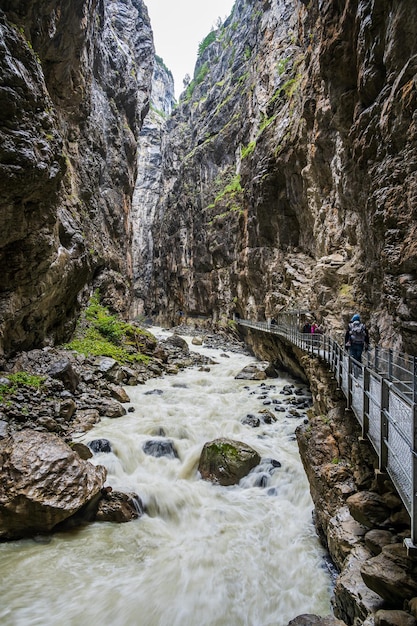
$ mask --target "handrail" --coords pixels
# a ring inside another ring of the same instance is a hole
[[[377,347],[365,354],[364,363],[360,363],[351,357],[343,347],[329,335],[325,333],[301,333],[300,328],[300,315],[297,311],[279,314],[277,322],[257,322],[235,318],[235,322],[239,325],[279,336],[302,350],[322,359],[330,365],[339,387],[343,392],[347,401],[347,407],[353,411],[362,428],[362,436],[368,438],[378,457],[379,469],[388,473],[402,500],[410,516],[411,522],[411,538],[405,541],[408,550],[417,550],[417,412],[416,357],[402,353]]]

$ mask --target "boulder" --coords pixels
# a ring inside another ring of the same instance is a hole
[[[346,501],[351,515],[355,519],[361,524],[370,528],[381,526],[390,518],[391,511],[383,499],[379,494],[369,491],[360,491],[349,497]]]
[[[96,521],[102,521],[122,523],[130,521],[139,517],[143,514],[143,505],[139,497],[135,494],[129,494],[113,491],[105,493],[104,497],[100,500],[95,518]]]
[[[365,544],[371,551],[374,556],[380,554],[384,546],[394,543],[395,536],[389,530],[372,529],[366,533],[365,538]]]
[[[109,390],[112,398],[121,403],[126,403],[130,402],[130,399],[127,393],[123,387],[115,385],[116,384],[110,384],[109,386]]]
[[[163,457],[178,458],[178,454],[172,441],[168,440],[148,440],[143,446],[143,451],[148,455],[156,457]]]
[[[70,421],[74,414],[76,410],[76,405],[75,401],[71,398],[66,398],[61,401],[59,409],[59,417],[66,421]]]
[[[265,380],[267,377],[266,371],[256,364],[249,364],[242,369],[235,377],[235,379],[252,380]]]
[[[111,453],[112,449],[110,441],[104,438],[94,440],[90,441],[87,445],[90,450],[94,453]]]
[[[204,444],[199,463],[198,469],[203,479],[226,486],[236,484],[254,468],[261,460],[260,456],[253,448],[242,442],[224,438],[220,438]]]
[[[401,610],[379,610],[375,615],[375,621],[374,619],[375,626],[416,626],[417,623],[413,616],[406,612]]]
[[[58,524],[71,516],[93,499],[103,486],[106,476],[106,471],[104,467],[93,465],[83,459],[56,435],[27,429],[16,433],[0,441],[0,539],[12,539],[50,531]]]
[[[121,366],[115,359],[108,357],[104,357],[100,359],[98,366],[99,370],[105,377],[107,379],[115,383],[120,383],[125,381],[126,375]]]
[[[55,362],[49,367],[48,371],[49,377],[60,380],[64,385],[64,387],[72,392],[76,390],[80,381],[79,375],[75,372],[69,360],[67,359],[62,359]]]
[[[121,417],[126,414],[126,409],[117,401],[110,398],[103,398],[97,405],[100,416],[105,416],[109,418],[116,418]]]
[[[298,616],[289,622],[286,626],[346,626],[344,622],[338,619],[333,616],[323,616],[323,617],[313,614],[304,614],[299,616]]]
[[[92,458],[93,454],[89,447],[86,445],[80,442],[70,442],[69,446],[70,444],[71,449],[75,451],[82,459],[87,460],[91,458]]]
[[[175,334],[169,337],[162,342],[161,343],[165,345],[165,346],[177,348],[186,353],[187,355],[189,352],[189,348],[187,343],[185,339],[179,335]]]
[[[366,561],[361,568],[361,575],[366,585],[388,602],[390,607],[402,609],[405,600],[410,600],[417,595],[417,562],[407,555],[407,549],[400,543],[383,546],[380,554]]]

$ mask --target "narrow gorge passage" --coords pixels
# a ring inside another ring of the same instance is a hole
[[[261,382],[234,379],[243,366],[253,362],[251,356],[194,346],[215,361],[208,372],[192,368],[127,390],[134,411],[119,419],[105,419],[81,439],[85,442],[107,437],[114,452],[96,454],[94,462],[108,467],[108,483],[115,489],[138,492],[146,508],[145,516],[128,524],[97,523],[72,533],[52,535],[48,543],[25,540],[0,545],[0,565],[3,576],[0,622],[5,626],[35,624],[145,626],[245,625],[250,626],[283,626],[300,613],[330,614],[331,579],[326,566],[326,556],[314,531],[308,483],[301,464],[293,430],[305,417],[305,410],[297,411],[289,401],[296,396],[281,393],[287,384],[308,394],[304,386],[284,377]],[[221,435],[246,442],[260,453],[263,463],[237,486],[227,487],[216,486],[199,478],[196,467],[203,444]],[[154,457],[143,453],[143,444],[151,439],[171,439],[180,458]],[[258,415],[267,408],[277,416],[276,422],[253,428],[240,422],[248,414]]]

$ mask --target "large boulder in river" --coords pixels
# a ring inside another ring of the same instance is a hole
[[[264,380],[267,378],[267,374],[265,370],[266,368],[261,366],[261,364],[249,364],[243,368],[235,377],[235,379],[250,380]]]
[[[16,433],[0,441],[0,539],[12,539],[49,531],[62,521],[70,517],[99,493],[103,486],[106,478],[106,468],[99,466],[95,466],[83,459],[56,435],[27,429]]]
[[[225,486],[236,484],[256,466],[260,463],[261,457],[253,448],[242,442],[224,438],[220,438],[209,442],[205,443],[200,458],[198,469],[203,479]]]

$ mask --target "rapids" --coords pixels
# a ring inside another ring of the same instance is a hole
[[[119,419],[106,419],[80,438],[86,443],[97,438],[109,438],[113,452],[96,454],[92,462],[107,466],[109,486],[121,491],[137,492],[147,509],[143,517],[125,524],[95,523],[72,532],[55,534],[45,539],[16,541],[0,544],[1,597],[0,623],[4,626],[286,626],[299,613],[330,614],[331,580],[324,551],[319,542],[312,521],[313,506],[294,435],[295,428],[306,416],[289,417],[287,412],[275,412],[278,421],[255,428],[240,423],[243,417],[269,407],[271,411],[289,398],[280,393],[285,385],[303,386],[287,378],[269,379],[264,383],[234,379],[243,366],[255,360],[249,356],[201,347],[190,347],[216,360],[209,372],[191,368],[172,376],[150,380],[144,385],[126,388],[135,411]],[[196,469],[203,443],[221,436],[241,440],[255,448],[263,459],[278,460],[280,468],[264,463],[236,486],[220,487],[201,480]],[[163,436],[173,441],[180,458],[153,457],[142,452],[145,441]]]

